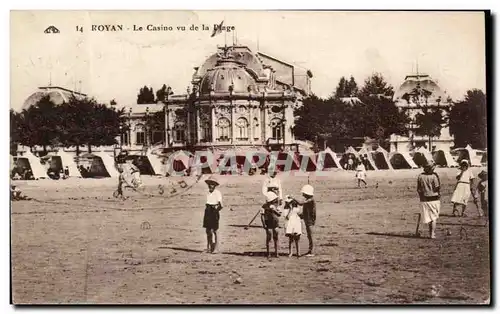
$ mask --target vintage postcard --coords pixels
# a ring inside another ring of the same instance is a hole
[[[491,263],[488,195],[487,54],[490,13],[485,11],[11,11],[10,48],[10,87],[11,303],[19,304],[491,304]]]

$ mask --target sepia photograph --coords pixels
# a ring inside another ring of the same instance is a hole
[[[490,54],[491,12],[485,11],[114,11],[14,10],[10,12],[10,265],[11,305],[154,305],[284,305],[370,305],[491,305],[492,275],[490,213],[488,198],[488,147],[491,117]]]

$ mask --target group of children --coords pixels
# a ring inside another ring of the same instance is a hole
[[[270,250],[270,243],[272,238],[274,243],[274,256],[278,258],[278,246],[280,221],[283,216],[285,221],[284,226],[285,234],[289,239],[289,257],[293,257],[292,248],[292,244],[295,243],[296,251],[296,256],[300,258],[299,245],[299,241],[302,234],[302,219],[304,222],[309,244],[309,249],[305,256],[313,256],[313,229],[316,219],[316,206],[314,198],[314,188],[310,185],[305,185],[301,190],[304,200],[299,200],[287,195],[283,201],[280,180],[276,178],[276,173],[271,173],[264,183],[262,191],[266,199],[265,203],[262,207],[260,213],[262,225],[266,233],[266,248],[267,258],[271,257]],[[219,226],[220,212],[223,207],[221,193],[216,188],[219,184],[215,179],[211,178],[204,180],[208,186],[208,190],[203,221],[203,226],[206,230],[207,240],[207,253],[214,253],[217,246],[217,233]]]
[[[456,175],[457,182],[451,200],[453,204],[453,216],[466,217],[465,211],[470,198],[472,195],[480,217],[484,216],[489,219],[488,192],[488,173],[483,170],[478,175],[480,180],[476,187],[474,184],[474,177],[469,167],[469,162],[465,159],[460,162],[460,172]],[[440,179],[438,175],[435,171],[436,164],[432,161],[424,165],[424,172],[419,175],[417,181],[417,191],[419,195],[421,204],[421,212],[419,222],[421,221],[429,226],[429,237],[433,239],[436,238],[435,232],[437,220],[441,209],[440,194]]]

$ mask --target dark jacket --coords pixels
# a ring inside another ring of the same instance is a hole
[[[315,224],[316,218],[316,205],[314,199],[311,198],[306,200],[303,203],[302,218],[307,226],[312,226]]]

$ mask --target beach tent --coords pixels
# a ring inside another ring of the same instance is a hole
[[[300,169],[300,164],[298,158],[298,153],[291,151],[283,152],[285,151],[271,151],[270,154],[270,166],[272,166],[271,162],[276,158],[275,165],[277,170],[281,172],[287,171],[298,170]]]
[[[481,166],[481,156],[482,158],[480,151],[474,149],[469,145],[468,145],[464,148],[457,148],[452,151],[458,153],[458,156],[457,163],[461,163],[459,162],[464,159],[468,160],[471,166]]]
[[[26,151],[23,156],[19,156],[15,157],[16,162],[16,166],[21,169],[26,169],[31,170],[31,171],[33,175],[34,179],[47,178],[47,172],[46,168],[42,165],[39,158],[34,155],[29,151]]]
[[[358,152],[359,158],[364,157],[365,162],[364,162],[366,170],[378,170],[372,155],[365,147],[362,147]]]
[[[405,152],[394,152],[389,155],[389,159],[393,169],[415,169],[419,167],[413,162],[413,161],[409,153]]]
[[[413,160],[418,167],[422,167],[427,163],[433,160],[433,156],[432,155],[428,150],[423,147],[420,147],[415,151],[413,156]]]
[[[438,166],[443,167],[457,167],[457,164],[450,153],[451,152],[446,152],[443,150],[438,150],[433,153],[433,159]]]
[[[102,152],[97,152],[93,153],[87,153],[80,156],[79,160],[79,164],[88,163],[89,167],[88,173],[85,174],[85,177],[111,177],[115,178],[119,176],[119,174],[115,166],[113,158],[109,155]]]
[[[167,173],[176,172],[181,172],[185,171],[189,169],[192,162],[193,155],[188,151],[182,150],[180,150],[175,152],[168,157],[167,166]]]
[[[66,152],[60,148],[59,150],[53,153],[50,153],[45,157],[50,158],[50,168],[59,173],[67,167],[69,172],[69,177],[82,177],[82,176],[76,164],[72,155]]]
[[[317,155],[316,161],[317,167],[320,170],[333,169],[337,168],[338,169],[344,170],[341,165],[340,160],[337,156],[335,152],[334,152],[328,147],[323,151],[319,152]]]
[[[299,165],[301,171],[309,172],[316,171],[318,167],[317,164],[317,155],[313,154],[315,153],[311,151],[306,151],[299,153],[297,157]]]
[[[359,156],[358,152],[351,146],[348,147],[348,148],[343,154],[340,160],[340,163],[343,169],[347,169],[347,166],[349,157],[350,157],[355,161]],[[354,167],[356,163],[357,162],[354,162]]]
[[[159,156],[151,154],[149,151],[144,155],[137,155],[133,154],[126,157],[128,158],[132,158],[134,164],[139,170],[141,175],[165,175],[164,167]]]
[[[385,149],[380,146],[376,150],[371,152],[372,156],[373,159],[378,169],[388,169],[392,170],[393,168],[390,162],[389,158],[389,154]]]

